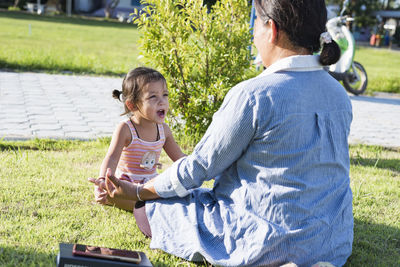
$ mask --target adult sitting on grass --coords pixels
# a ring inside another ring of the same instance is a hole
[[[167,170],[142,186],[129,183],[115,178],[110,171],[106,175],[109,197],[145,202],[141,215],[136,217],[139,228],[151,238],[151,246],[186,259],[196,261],[205,258],[210,264],[236,266],[274,266],[290,262],[307,267],[319,261],[329,262],[337,266],[343,265],[351,253],[353,236],[352,194],[349,184],[349,154],[347,141],[352,117],[351,103],[343,87],[321,68],[337,61],[340,55],[338,47],[325,31],[326,9],[325,0],[255,0],[257,16],[254,32],[254,41],[266,70],[257,77],[241,83],[231,89],[204,136],[194,150],[192,154],[177,161]],[[203,182],[215,177],[215,183],[212,189],[199,188]],[[312,54],[320,49],[320,41],[323,47],[320,57]]]

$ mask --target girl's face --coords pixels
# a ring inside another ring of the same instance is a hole
[[[135,112],[135,116],[139,116],[147,120],[157,123],[163,123],[169,108],[168,93],[165,82],[163,81],[159,81],[155,82],[150,82],[142,91],[140,96],[140,100],[137,106],[137,111]]]

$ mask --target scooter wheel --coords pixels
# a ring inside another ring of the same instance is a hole
[[[353,65],[354,67],[351,68],[347,71],[345,76],[343,80],[343,84],[347,91],[355,95],[358,95],[364,93],[367,87],[368,81],[367,73],[366,72],[363,66],[359,63],[355,61],[354,60]]]

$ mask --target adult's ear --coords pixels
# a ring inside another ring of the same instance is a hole
[[[277,43],[278,41],[278,29],[277,25],[275,21],[269,18],[268,23],[270,29],[269,42],[272,43]]]
[[[125,104],[128,108],[130,111],[136,111],[137,109],[136,105],[134,105],[131,101],[127,100],[126,99]]]

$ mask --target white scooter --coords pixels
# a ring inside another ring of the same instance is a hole
[[[343,82],[343,84],[347,91],[357,95],[361,94],[366,90],[368,81],[367,74],[363,66],[358,62],[354,61],[355,47],[355,41],[352,34],[346,25],[346,22],[353,21],[355,20],[353,18],[343,15],[345,11],[349,1],[345,0],[339,16],[329,19],[326,25],[328,31],[332,37],[338,44],[341,50],[341,56],[338,62],[326,68],[329,73],[336,79]]]
[[[354,61],[355,47],[355,41],[353,36],[349,29],[345,26],[347,21],[353,21],[354,19],[347,16],[343,16],[349,1],[345,0],[344,4],[339,16],[328,20],[326,26],[328,31],[332,37],[338,44],[341,50],[341,56],[338,62],[325,68],[335,79],[342,81],[346,90],[356,95],[362,94],[366,90],[368,81],[367,74],[363,66],[358,62]],[[252,32],[254,26],[255,14],[254,0],[253,0],[250,19],[250,28]],[[260,66],[261,64],[261,59],[259,54],[254,58],[253,64]],[[251,55],[251,45],[249,48]]]

